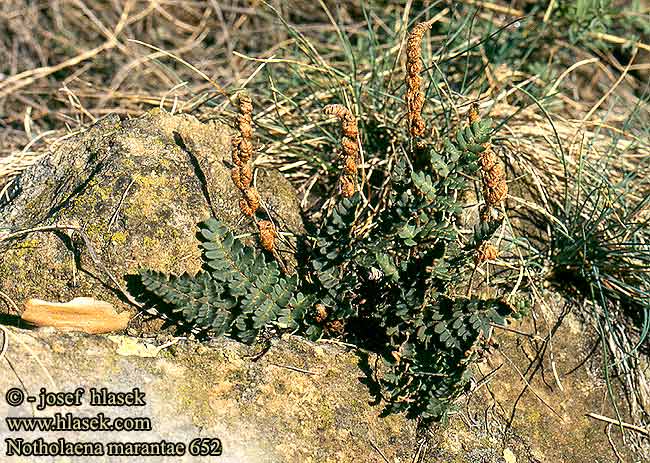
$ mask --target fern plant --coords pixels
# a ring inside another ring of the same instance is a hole
[[[375,355],[376,362],[367,379],[385,403],[385,412],[401,412],[427,420],[442,420],[453,408],[454,401],[470,387],[471,367],[488,347],[494,325],[517,313],[511,304],[501,299],[485,299],[471,294],[472,280],[476,267],[497,254],[488,241],[501,225],[499,207],[507,192],[505,174],[490,144],[492,121],[480,118],[473,106],[467,123],[450,136],[429,140],[422,112],[426,94],[421,90],[422,72],[420,42],[432,22],[416,24],[408,38],[405,83],[408,130],[382,134],[382,124],[364,120],[361,129],[377,131],[364,138],[356,117],[345,104],[327,104],[322,112],[337,117],[341,124],[341,176],[332,207],[328,207],[312,233],[302,236],[297,271],[289,276],[272,260],[274,231],[262,240],[265,253],[243,245],[226,226],[213,218],[200,225],[198,235],[203,253],[203,269],[195,276],[170,276],[146,270],[141,271],[143,286],[167,303],[192,326],[219,335],[225,334],[252,343],[265,326],[293,332],[314,340],[324,337],[338,337]],[[246,200],[253,199],[249,165],[252,149],[251,98],[240,98],[239,138],[233,151],[233,180]],[[391,152],[394,159],[380,176],[382,185],[367,183],[359,172],[359,141],[364,141],[364,151],[384,152],[381,144],[393,136],[402,147]],[[466,233],[468,219],[463,198],[476,181],[481,182],[485,203],[473,231]],[[259,208],[245,207],[241,211],[259,222]],[[374,194],[362,195],[360,190],[365,187]],[[370,114],[362,108],[359,114]]]
[[[149,270],[140,272],[144,288],[158,296],[193,326],[208,331],[217,336],[225,334],[246,342],[254,341],[262,329],[269,326],[302,334],[313,340],[326,335],[344,336],[363,346],[371,346],[378,356],[378,367],[371,378],[380,388],[387,412],[400,411],[427,419],[440,419],[448,413],[455,399],[467,389],[471,375],[470,365],[480,356],[482,345],[490,339],[492,323],[501,323],[513,313],[512,306],[504,301],[461,296],[474,267],[477,247],[490,238],[500,224],[498,220],[479,223],[472,234],[463,237],[457,223],[463,212],[462,193],[480,169],[479,155],[486,149],[490,137],[491,121],[486,118],[460,129],[453,140],[445,139],[440,150],[433,145],[419,149],[420,162],[411,167],[404,158],[391,171],[392,183],[386,204],[377,212],[363,203],[359,193],[339,201],[313,236],[304,237],[308,251],[298,272],[291,276],[283,275],[275,261],[267,261],[265,254],[242,244],[225,225],[213,218],[198,226],[204,267],[197,275],[170,276]]]
[[[376,327],[376,331],[364,334],[380,356],[382,374],[375,379],[382,387],[388,411],[404,411],[423,418],[441,419],[448,411],[455,398],[465,391],[471,376],[468,366],[478,357],[480,340],[489,340],[492,323],[503,323],[506,316],[513,314],[512,306],[504,301],[458,296],[473,270],[477,246],[490,238],[500,224],[499,220],[479,223],[471,237],[461,237],[457,223],[464,210],[459,198],[468,185],[468,178],[479,171],[478,154],[485,150],[491,130],[491,120],[486,119],[459,130],[454,141],[446,139],[442,151],[429,146],[422,154],[426,157],[420,168],[409,168],[404,160],[399,161],[392,173],[391,194],[387,204],[373,220],[374,226],[366,232],[355,232],[355,225],[364,221],[364,210],[359,210],[360,195],[341,201],[318,234],[311,262],[313,271],[323,288],[317,298],[327,307],[328,319],[319,327],[327,329],[327,321],[350,321],[351,317],[363,321],[355,325]],[[321,334],[311,321],[310,334]]]

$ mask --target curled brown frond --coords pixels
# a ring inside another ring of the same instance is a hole
[[[276,231],[275,227],[271,221],[267,220],[262,220],[257,223],[260,235],[260,241],[263,248],[264,249],[272,253],[275,249]]]
[[[468,117],[471,124],[480,120],[480,116],[478,110],[479,109],[477,104],[473,103],[470,107],[470,109],[468,113]]]
[[[323,110],[325,114],[337,116],[341,122],[342,135],[341,144],[343,152],[342,154],[343,160],[343,173],[340,179],[341,194],[345,197],[351,197],[355,191],[355,183],[357,172],[357,160],[359,152],[358,140],[358,126],[356,118],[349,109],[342,105],[338,104],[333,104],[326,106]]]
[[[351,175],[355,175],[357,170],[357,164],[354,158],[349,157],[344,160],[345,164],[344,165],[344,172],[347,174]]]
[[[319,303],[315,305],[315,320],[317,323],[321,323],[327,318],[328,314],[327,309],[323,304]]]
[[[331,335],[342,335],[344,331],[345,327],[345,323],[343,321],[339,320],[334,320],[325,324],[327,325],[324,328],[327,333]]]
[[[240,210],[246,215],[250,217],[254,215],[260,204],[260,197],[255,187],[251,186],[253,176],[250,161],[253,155],[254,150],[252,142],[253,127],[252,126],[252,112],[253,108],[251,98],[245,92],[239,95],[239,105],[240,113],[238,116],[238,129],[239,133],[233,138],[232,160],[234,165],[231,171],[231,177],[235,185],[241,192],[243,197],[239,202]]]
[[[242,184],[244,188],[248,188],[251,184],[253,175],[252,170],[250,164],[246,164],[240,167],[240,176]]]
[[[241,211],[247,216],[252,217],[260,206],[260,195],[254,187],[250,187],[242,191],[244,198],[241,199],[239,203]]]
[[[349,175],[345,174],[340,178],[340,184],[341,192],[343,196],[348,198],[353,196],[356,190],[354,182]]]
[[[494,207],[500,204],[504,200],[507,195],[508,189],[504,170],[500,164],[495,164],[494,168],[487,172],[484,178],[484,197],[487,205]]]
[[[481,222],[490,222],[496,214],[496,209],[506,197],[508,189],[504,170],[497,156],[493,151],[491,143],[489,142],[483,144],[484,150],[478,154],[483,187],[482,192],[486,204],[480,209],[480,218]],[[498,249],[486,240],[478,246],[474,260],[477,265],[489,260],[495,260],[498,256]],[[474,124],[480,120],[480,117],[477,104],[472,104],[469,111],[468,116],[470,124]]]
[[[232,169],[231,172],[231,178],[235,186],[240,190],[244,187],[243,186],[241,182],[240,169],[236,164]]]
[[[410,133],[414,137],[420,137],[425,134],[426,124],[421,115],[421,112],[424,105],[424,94],[421,90],[421,79],[420,74],[423,69],[421,58],[421,45],[422,39],[426,31],[430,29],[433,23],[429,21],[417,24],[411,31],[407,40],[406,54],[407,58],[406,67],[406,100],[408,113],[407,115]]]
[[[497,248],[488,242],[485,242],[480,245],[478,249],[475,258],[475,263],[478,265],[489,260],[495,260],[499,254]]]
[[[340,119],[344,136],[353,140],[356,140],[358,133],[357,119],[347,107],[339,104],[331,104],[324,107],[323,112],[327,115],[334,115]]]
[[[242,93],[239,98],[240,112],[238,119],[238,126],[241,139],[239,146],[239,157],[244,164],[249,161],[253,153],[252,136],[253,132],[252,121],[252,111],[253,109],[251,97],[245,93]]]
[[[231,143],[232,145],[232,159],[233,163],[237,166],[241,166],[242,164],[241,159],[240,161],[239,151],[242,138],[238,133],[237,135],[233,135]]]

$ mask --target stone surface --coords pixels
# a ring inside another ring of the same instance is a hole
[[[446,426],[435,427],[429,434],[422,462],[477,463],[539,463],[562,462],[579,463],[648,462],[650,446],[640,435],[626,431],[624,441],[618,428],[588,417],[588,413],[596,413],[615,418],[616,413],[609,398],[602,368],[603,360],[599,353],[599,340],[580,318],[571,312],[571,304],[557,293],[548,290],[541,297],[533,315],[512,326],[516,331],[496,330],[495,341],[498,347],[478,368],[476,377],[478,388],[461,402],[461,412]],[[624,421],[634,423],[618,383],[613,382],[617,406]],[[618,461],[615,450],[622,459]]]
[[[263,346],[248,346],[223,338],[202,342],[162,336],[151,340],[120,335],[93,335],[60,332],[50,328],[30,331],[0,325],[0,369],[0,444],[8,437],[54,441],[61,436],[70,441],[169,441],[189,443],[193,438],[215,436],[223,440],[224,456],[209,461],[257,462],[502,463],[545,463],[549,462],[604,463],[616,461],[612,445],[626,462],[647,461],[647,442],[633,448],[639,436],[628,431],[625,445],[617,428],[587,417],[589,411],[615,417],[601,373],[602,360],[592,349],[596,340],[585,336],[585,326],[572,314],[566,312],[546,349],[542,334],[529,337],[501,329],[495,336],[500,348],[477,368],[477,389],[459,402],[459,411],[448,424],[417,430],[416,423],[396,414],[381,418],[382,404],[373,406],[356,353],[340,345],[326,342],[312,343],[290,334],[271,341],[271,348],[262,356]],[[58,411],[88,417],[104,411],[108,416],[137,416],[151,418],[152,431],[127,433],[10,433],[3,418],[10,416],[49,416]],[[106,387],[113,391],[129,391],[138,386],[146,395],[146,406],[113,408],[84,406],[35,410],[30,403],[10,408],[4,395],[13,387],[21,388],[28,394],[37,396],[41,387],[53,392]],[[566,307],[562,298],[549,293],[535,315],[539,319],[557,319]],[[522,333],[536,333],[530,318],[511,327]],[[135,457],[120,460],[98,459],[92,461],[139,461]],[[158,461],[201,461],[187,458]],[[625,413],[625,404],[619,400],[619,411]],[[624,414],[624,421],[635,422]]]
[[[0,235],[40,227],[50,227],[43,231],[32,231],[10,241],[0,242],[0,291],[8,297],[0,298],[0,311],[13,310],[8,298],[19,307],[28,297],[56,302],[67,301],[75,297],[92,297],[112,303],[118,311],[133,308],[126,302],[124,291],[128,286],[123,277],[144,268],[174,273],[197,272],[201,263],[195,235],[197,223],[214,215],[241,233],[254,233],[248,242],[255,243],[256,226],[238,210],[239,193],[230,180],[230,130],[225,126],[212,122],[204,124],[190,115],[171,115],[160,110],[154,110],[137,119],[122,120],[116,115],[109,116],[59,146],[56,151],[25,171],[14,189],[19,193],[7,204],[0,206]],[[256,173],[256,184],[265,205],[281,230],[301,234],[302,226],[299,204],[294,190],[279,172],[259,169]],[[293,254],[280,247],[280,253],[291,261]],[[75,227],[83,232],[75,232],[67,227]]]
[[[415,441],[415,424],[398,415],[379,419],[381,408],[368,405],[371,399],[365,386],[358,381],[357,356],[336,345],[310,343],[293,336],[286,336],[276,342],[266,354],[255,362],[249,357],[256,353],[255,348],[225,339],[205,344],[181,340],[171,346],[157,349],[145,341],[121,336],[108,337],[58,332],[52,329],[29,331],[6,327],[6,359],[0,360],[0,389],[3,399],[0,403],[0,440],[4,448],[6,438],[33,440],[41,437],[48,442],[56,442],[61,436],[70,442],[97,441],[106,443],[111,441],[154,442],[164,440],[189,444],[194,437],[217,437],[223,442],[223,455],[218,458],[163,458],[155,461],[215,461],[232,463],[385,462],[379,451],[392,463],[410,463]],[[151,421],[152,431],[130,432],[9,432],[4,417],[30,416],[47,417],[57,412],[79,416],[93,416],[103,411],[109,417],[148,417]],[[41,387],[50,392],[74,391],[81,386],[86,391],[79,406],[53,407],[40,411],[27,402],[15,407],[9,406],[4,399],[6,391],[13,387],[22,388],[27,394],[38,397]],[[106,407],[90,406],[88,396],[92,387],[124,392],[137,388],[146,394],[144,406],[124,407]],[[3,457],[2,462],[53,461],[45,458]],[[91,460],[109,462],[140,461],[139,458],[104,458]]]

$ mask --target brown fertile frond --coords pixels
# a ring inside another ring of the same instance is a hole
[[[241,192],[243,197],[238,203],[243,214],[252,217],[260,206],[260,197],[255,187],[251,186],[253,176],[250,163],[254,150],[252,142],[253,127],[252,124],[252,112],[253,108],[251,98],[245,92],[239,95],[239,105],[240,113],[238,116],[238,127],[239,133],[233,139],[232,160],[234,165],[231,171],[231,177],[235,185]]]
[[[252,112],[253,108],[250,96],[243,92],[239,97],[240,113],[238,117],[238,123],[241,140],[239,144],[239,158],[243,164],[247,162],[251,159],[253,153],[252,136],[253,132],[252,121]]]
[[[356,190],[354,182],[349,175],[345,174],[341,177],[340,182],[341,192],[343,196],[348,198],[353,196]]]
[[[333,115],[339,118],[343,134],[341,140],[341,144],[343,151],[343,173],[340,180],[341,192],[344,197],[351,197],[355,191],[355,183],[357,172],[357,160],[359,152],[359,148],[357,140],[359,134],[357,120],[350,110],[344,106],[339,104],[331,104],[326,106],[323,110],[326,115]]]
[[[242,191],[244,198],[241,199],[239,203],[241,211],[247,216],[252,217],[260,206],[260,196],[255,187],[250,187]]]
[[[470,124],[471,124],[480,120],[480,116],[478,111],[479,107],[477,103],[473,103],[470,107],[470,109],[468,113],[468,116]]]
[[[505,172],[492,148],[491,142],[483,144],[484,150],[478,154],[483,186],[483,196],[485,201],[485,205],[480,212],[480,218],[481,222],[487,222],[491,220],[493,210],[505,199],[508,190],[506,180]],[[476,266],[488,260],[495,260],[498,256],[498,252],[497,248],[487,241],[480,244],[476,252],[475,259]],[[472,124],[480,120],[478,104],[474,103],[470,108],[468,115],[469,122]]]
[[[231,178],[236,187],[240,190],[242,190],[243,186],[241,181],[240,168],[236,165],[232,168],[231,173]]]
[[[494,260],[498,257],[499,253],[496,247],[492,245],[492,244],[488,242],[483,242],[477,250],[477,253],[475,257],[475,263],[478,265],[489,260]]]
[[[421,137],[425,132],[426,128],[426,124],[421,116],[421,112],[424,105],[424,94],[421,90],[421,79],[420,74],[423,69],[421,58],[421,42],[426,31],[430,29],[433,23],[432,21],[428,21],[417,24],[411,31],[407,40],[406,54],[407,58],[406,67],[406,91],[407,115],[410,133],[414,137]]]
[[[327,318],[328,314],[327,309],[323,304],[320,303],[316,304],[315,309],[316,313],[314,318],[317,323],[321,323]]]
[[[243,164],[239,169],[239,177],[242,185],[241,190],[248,188],[251,184],[253,175],[252,170],[249,164]]]
[[[358,131],[357,120],[350,110],[344,106],[339,104],[331,104],[324,107],[323,111],[326,115],[335,116],[339,118],[341,122],[341,127],[343,132],[343,136],[355,141],[355,150],[356,148],[356,139],[358,135]]]
[[[263,248],[264,249],[270,252],[273,252],[275,248],[276,232],[275,227],[271,221],[266,220],[262,220],[257,223],[260,234],[260,241]]]
[[[489,216],[489,212],[491,208],[496,207],[504,200],[507,195],[508,190],[505,173],[503,168],[499,161],[497,156],[492,149],[492,145],[488,142],[483,145],[485,149],[479,155],[479,163],[481,167],[483,184],[483,194],[486,204],[486,216]],[[473,104],[470,109],[468,116],[470,124],[477,122],[480,118],[478,110],[478,105]]]
[[[328,334],[338,335],[342,335],[344,331],[345,327],[345,323],[343,321],[339,320],[333,320],[333,321],[326,323],[325,330]]]
[[[241,136],[238,134],[232,137],[232,142],[231,140],[232,148],[232,159],[233,163],[237,166],[241,166],[242,164],[239,154],[240,145],[242,140]]]
[[[344,165],[344,171],[346,174],[353,175],[355,174],[357,169],[357,165],[355,159],[349,157],[344,160],[345,164]]]

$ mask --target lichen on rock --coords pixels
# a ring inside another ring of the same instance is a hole
[[[102,411],[109,417],[124,416],[150,419],[152,430],[144,432],[98,432],[92,439],[97,442],[142,441],[156,442],[163,440],[188,444],[196,437],[213,437],[222,440],[223,456],[208,458],[191,457],[188,452],[184,458],[161,458],[156,461],[173,461],[251,463],[333,462],[340,463],[365,462],[382,463],[382,454],[392,463],[409,463],[416,444],[415,422],[398,415],[380,418],[381,408],[370,405],[371,397],[362,382],[351,380],[361,374],[357,367],[357,356],[343,347],[332,345],[319,345],[288,335],[278,340],[263,358],[252,360],[256,348],[224,338],[201,344],[184,339],[162,350],[131,337],[121,338],[57,332],[49,329],[30,331],[8,327],[6,357],[15,361],[16,370],[12,373],[5,363],[0,369],[0,389],[4,391],[21,385],[28,394],[37,395],[40,388],[47,384],[48,391],[74,391],[82,385],[85,391],[81,406],[53,407],[35,412],[35,416],[50,416],[56,412],[69,412],[76,416],[90,416]],[[91,387],[98,389],[105,387],[110,391],[129,391],[137,387],[144,395],[145,406],[133,407],[91,407],[87,398]],[[1,416],[32,416],[32,405],[27,402],[14,408],[2,401],[0,407]],[[51,432],[42,436],[48,442],[63,436],[68,441],[86,441],[84,434]],[[44,458],[19,456],[2,460],[12,463],[40,461]],[[22,438],[30,442],[41,436],[17,432],[6,437]],[[102,461],[128,461],[116,458]]]
[[[154,268],[170,273],[197,272],[201,264],[195,233],[197,223],[213,215],[242,233],[254,233],[256,228],[250,219],[243,219],[238,207],[239,193],[230,180],[231,129],[217,122],[201,123],[191,115],[172,115],[157,108],[136,119],[121,120],[117,115],[110,115],[58,146],[56,150],[25,171],[15,182],[16,196],[0,207],[0,230],[14,232],[47,226],[47,230],[26,233],[12,240],[0,242],[0,290],[19,305],[26,299],[37,298],[53,301],[65,301],[82,296],[105,300],[120,310],[133,310],[124,293],[128,285],[123,276],[136,274],[139,268]],[[299,205],[294,189],[278,171],[259,170],[257,187],[280,230],[300,234],[303,228]],[[293,259],[289,244],[282,255]]]

